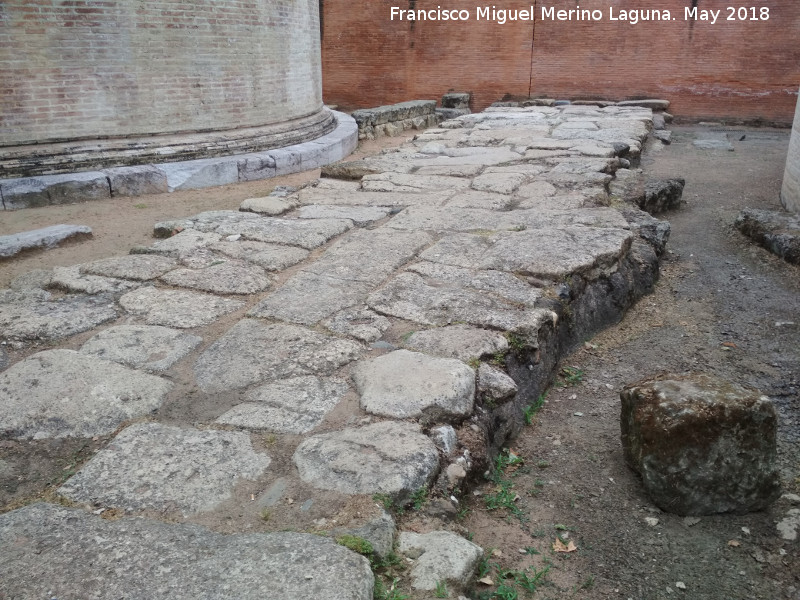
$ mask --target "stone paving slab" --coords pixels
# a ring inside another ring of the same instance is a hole
[[[233,496],[233,488],[239,479],[253,480],[264,474],[271,462],[269,455],[254,452],[248,435],[240,432],[189,429],[152,423],[131,425],[117,435],[111,443],[99,452],[71,478],[58,489],[58,493],[75,502],[108,508],[116,508],[129,512],[147,510],[165,512],[179,511],[185,516],[211,510]]]
[[[191,328],[209,324],[226,314],[236,311],[244,306],[244,302],[235,299],[221,298],[207,294],[178,290],[169,290],[152,287],[144,287],[123,295],[119,300],[120,305],[129,313],[142,316],[146,324],[182,328]]]
[[[454,325],[413,332],[406,340],[405,344],[408,348],[436,356],[458,359],[466,363],[487,355],[493,355],[505,352],[509,347],[507,338],[498,332],[462,325]]]
[[[80,352],[85,354],[125,365],[134,368],[154,372],[160,372],[169,369],[173,364],[187,355],[202,342],[202,338],[165,327],[144,325],[119,325],[99,332],[82,345]]]
[[[9,258],[24,251],[39,248],[51,248],[68,239],[92,236],[92,229],[87,226],[61,224],[16,234],[0,236],[0,259]]]
[[[244,403],[237,405],[219,417],[216,422],[220,424],[279,433],[303,434],[310,431],[320,424],[328,412],[333,409],[349,389],[346,383],[337,379],[325,379],[314,376],[295,377],[260,386],[247,392]]]
[[[324,537],[294,532],[224,535],[193,525],[176,525],[141,519],[106,520],[77,509],[39,503],[0,515],[0,546],[3,556],[0,566],[0,578],[5,592],[19,598],[142,598],[170,600],[211,600],[223,597],[245,600],[264,599],[265,591],[284,600],[307,600],[311,598],[339,598],[351,600],[372,599],[373,579],[368,560]]]
[[[46,287],[62,290],[71,293],[80,293],[93,295],[100,294],[117,294],[127,292],[140,286],[143,282],[113,277],[85,274],[81,272],[81,265],[66,267],[54,267]]]
[[[310,252],[301,248],[251,241],[221,241],[210,246],[211,250],[229,257],[249,261],[268,271],[281,271],[306,259]]]
[[[173,385],[158,377],[141,373],[117,364],[73,351],[60,349],[39,352],[10,367],[0,375],[0,389],[4,390],[5,400],[0,406],[0,432],[16,439],[34,439],[76,437],[89,437],[111,433],[126,420],[145,416],[157,410]]]
[[[322,245],[330,239],[345,232],[353,226],[353,222],[345,219],[294,219],[272,218],[261,218],[248,222],[222,224],[215,231],[222,235],[241,235],[244,239],[263,242],[298,246],[310,250]]]
[[[91,329],[116,318],[118,314],[110,299],[106,297],[78,296],[55,299],[48,293],[40,290],[24,291],[0,290],[0,338],[11,341],[22,342],[59,340]]]
[[[461,418],[471,415],[473,409],[475,386],[475,371],[459,360],[432,357],[422,353],[398,350],[379,357],[359,362],[354,365],[352,376],[360,397],[360,405],[366,412],[380,416],[400,419],[424,417],[430,420]]]
[[[302,480],[318,488],[336,491],[347,494],[387,494],[399,502],[407,501],[412,494],[430,482],[439,466],[438,452],[433,442],[420,432],[419,426],[404,422],[386,421],[361,427],[312,436],[300,444],[294,455],[294,461]]]
[[[162,276],[161,280],[170,285],[220,294],[251,294],[265,290],[272,284],[272,278],[259,266],[243,261],[223,259],[213,261],[208,267],[196,269],[176,269]]]
[[[265,381],[312,374],[329,374],[339,367],[357,359],[364,349],[358,343],[329,336],[299,326],[278,324],[264,324],[254,319],[243,319],[230,329],[204,352],[195,363],[194,370],[198,386],[204,391],[213,392],[242,388]]]
[[[80,266],[80,273],[84,274],[140,281],[145,281],[157,278],[176,267],[178,263],[173,259],[168,257],[155,255],[128,255],[97,260]]]

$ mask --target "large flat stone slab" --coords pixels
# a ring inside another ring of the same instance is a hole
[[[129,255],[118,257],[112,257],[95,261],[81,265],[80,272],[85,274],[141,281],[152,280],[164,274],[177,266],[176,261],[169,257],[154,255]]]
[[[93,295],[98,294],[117,294],[132,290],[140,286],[142,282],[119,278],[85,274],[81,272],[81,265],[66,267],[55,267],[52,271],[51,277],[47,287],[61,290],[71,293],[80,293]]]
[[[0,406],[0,432],[16,439],[33,439],[75,437],[89,437],[111,433],[127,420],[147,415],[158,409],[173,385],[158,377],[142,373],[114,363],[69,350],[49,350],[32,355],[0,374],[0,389],[4,390],[5,400]]]
[[[294,461],[303,480],[317,488],[336,491],[346,494],[388,494],[400,503],[408,500],[413,493],[429,484],[438,468],[439,459],[436,447],[430,439],[421,433],[419,427],[410,423],[387,421],[356,428],[312,436],[300,444],[294,455]]]
[[[357,359],[363,351],[362,345],[350,340],[344,340],[321,334],[302,327],[280,324],[267,325],[253,319],[243,319],[222,336],[203,353],[194,365],[195,379],[202,390],[212,392],[243,388],[259,382],[315,374],[328,374],[339,367]]]
[[[337,379],[325,379],[314,376],[304,376],[269,383],[248,391],[245,397],[246,402],[236,406],[219,417],[216,422],[221,424],[280,433],[301,434],[310,431],[322,422],[327,413],[335,407],[349,389],[346,383]]]
[[[422,259],[447,265],[478,269],[493,269],[520,274],[553,279],[563,278],[571,274],[580,274],[591,278],[613,271],[621,258],[629,249],[634,236],[630,231],[612,228],[576,227],[568,227],[561,229],[549,229],[515,232],[502,232],[486,236],[467,234],[456,234],[448,235],[421,254]]]
[[[131,250],[131,254],[157,254],[179,258],[200,248],[205,248],[221,239],[221,235],[211,232],[205,232],[192,229],[186,229],[174,235],[165,239],[161,239],[150,246],[144,247],[136,247]]]
[[[373,578],[367,559],[323,537],[292,532],[224,535],[193,525],[176,525],[141,519],[106,520],[79,510],[39,503],[0,516],[0,577],[5,592],[16,598],[146,598],[156,600],[213,600],[223,597],[250,600],[264,599],[266,589],[270,596],[284,600],[307,600],[311,598],[339,598],[351,600],[371,600],[373,590]]]
[[[254,263],[268,271],[281,271],[306,259],[309,255],[309,251],[301,248],[253,241],[222,241],[209,246],[211,250],[232,258],[243,260]]]
[[[76,502],[121,509],[127,512],[147,510],[164,511],[179,511],[185,516],[211,510],[232,497],[235,484],[241,479],[254,480],[263,474],[271,462],[268,455],[254,452],[248,434],[239,432],[187,429],[155,423],[143,423],[129,426],[116,436],[108,446],[99,452],[71,478],[58,489],[58,493]]]
[[[352,221],[356,226],[367,226],[388,216],[392,209],[388,207],[372,206],[347,206],[325,205],[307,205],[299,208],[297,212],[297,217],[305,219],[347,219]]]
[[[453,325],[442,327],[416,331],[405,340],[405,346],[410,349],[441,357],[457,359],[467,363],[483,356],[506,352],[509,346],[507,338],[496,331],[477,328],[466,325]]]
[[[54,301],[48,292],[34,290],[29,292],[9,290],[5,292],[0,291],[0,338],[13,341],[42,341],[62,339],[88,330],[116,318],[117,313],[110,299],[105,297],[70,296]]]
[[[265,217],[254,220],[224,224],[217,227],[216,232],[224,236],[235,235],[241,235],[244,239],[249,240],[297,246],[310,250],[322,245],[332,238],[343,233],[353,227],[353,222],[345,219],[289,219]]]
[[[440,358],[406,350],[398,350],[379,357],[354,364],[352,377],[360,396],[361,407],[369,413],[381,416],[403,419],[424,417],[428,420],[438,420],[452,418],[464,418],[473,412],[475,389],[475,371],[459,360]]]
[[[144,287],[125,294],[119,300],[120,305],[130,313],[142,316],[147,324],[181,328],[191,328],[210,324],[222,316],[237,310],[244,306],[243,301],[194,292],[178,290],[168,290],[151,287]]]
[[[254,264],[233,259],[214,260],[209,266],[197,269],[181,268],[173,270],[161,277],[161,280],[170,285],[219,294],[251,294],[265,290],[272,284],[272,278],[260,267]]]
[[[125,365],[134,368],[155,372],[167,370],[176,362],[188,354],[202,342],[202,338],[166,327],[142,325],[119,325],[101,331],[87,341],[80,349],[82,353]]]
[[[41,248],[51,248],[68,239],[78,239],[91,236],[92,232],[91,228],[86,226],[60,224],[25,232],[9,235],[0,236],[0,259],[9,258],[26,250]]]
[[[160,222],[156,223],[154,227],[154,237],[167,238],[186,229],[193,229],[202,232],[213,232],[223,225],[230,225],[258,220],[260,216],[251,212],[243,212],[231,210],[218,210],[214,211],[205,211],[191,217]]]

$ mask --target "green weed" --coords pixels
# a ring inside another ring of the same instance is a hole
[[[336,538],[336,542],[341,545],[359,554],[366,556],[370,556],[373,552],[373,547],[370,542],[360,537],[351,535],[343,535]]]

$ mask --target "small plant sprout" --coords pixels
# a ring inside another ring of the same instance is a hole
[[[449,592],[446,585],[446,581],[437,581],[435,587],[434,594],[436,598],[449,598]]]

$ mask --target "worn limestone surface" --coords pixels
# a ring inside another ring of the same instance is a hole
[[[122,422],[156,412],[173,385],[158,377],[137,372],[121,365],[69,350],[48,350],[36,354],[12,366],[0,375],[0,387],[6,398],[0,406],[0,431],[5,435],[18,439],[39,439],[57,437],[89,437],[112,433]]]
[[[75,296],[54,299],[50,293],[34,289],[32,290],[0,290],[0,338],[8,341],[24,343],[24,342],[58,340],[83,332],[116,318],[117,311],[109,297]]]
[[[245,599],[263,598],[266,590],[279,590],[276,594],[287,600],[305,600],[309,598],[339,598],[350,600],[372,599],[373,578],[367,559],[348,550],[326,538],[309,534],[286,533],[221,535],[195,525],[176,525],[141,519],[106,520],[79,510],[39,503],[0,516],[0,546],[4,558],[0,563],[0,579],[5,589],[19,597],[98,598],[124,597],[191,600],[230,597]]]
[[[467,583],[483,554],[483,549],[462,537],[449,531],[435,531],[427,534],[419,534],[411,532],[401,532],[398,538],[398,551],[415,560],[411,569],[412,587],[421,590],[434,590],[439,582],[443,581],[463,585]]]
[[[58,489],[60,494],[76,502],[121,509],[128,512],[146,510],[179,511],[187,515],[212,509],[232,496],[234,486],[239,479],[254,479],[262,475],[272,462],[268,455],[254,452],[248,434],[239,432],[187,429],[153,423],[145,423],[127,427],[104,449],[94,456],[81,470]]]
[[[439,466],[438,452],[433,442],[421,432],[419,426],[403,422],[387,421],[361,427],[312,436],[299,445],[294,455],[294,462],[303,480],[318,488],[333,490],[347,494],[386,494],[401,502],[407,501],[413,493],[429,484]]]
[[[353,379],[359,393],[362,408],[371,414],[402,419],[425,416],[429,419],[469,417],[473,409],[475,386],[475,372],[460,360],[439,358],[405,350],[398,350],[382,356],[357,363],[353,369]]]
[[[315,376],[305,376],[281,380],[260,386],[249,391],[245,397],[246,402],[235,406],[217,419],[217,423],[252,429],[295,434],[306,433],[316,427],[324,418],[327,413],[334,408],[348,390],[347,384],[341,380],[320,378]]]
[[[375,517],[372,494],[383,494],[402,504],[434,484],[436,490],[459,488],[485,466],[485,459],[523,425],[523,411],[543,390],[565,352],[617,318],[655,282],[670,227],[632,205],[615,208],[608,187],[642,178],[635,165],[653,122],[649,108],[591,105],[494,108],[484,113],[459,115],[398,148],[325,172],[329,176],[305,187],[245,203],[242,211],[212,211],[155,224],[155,243],[124,256],[29,275],[0,293],[0,333],[7,341],[0,387],[11,390],[14,401],[0,407],[5,437],[106,436],[137,418],[151,423],[128,426],[62,487],[78,501],[217,525],[229,532],[297,527],[365,532],[388,553],[395,526]],[[172,523],[106,521],[85,512],[46,508],[20,510],[0,517],[49,547],[51,530],[73,551],[51,579],[50,595],[115,597],[127,594],[152,597],[206,597],[224,581],[226,596],[298,598],[368,598],[373,580],[363,559],[322,539],[290,534],[225,537]],[[27,356],[29,344],[61,341],[70,348]],[[238,541],[252,539],[265,549],[254,567]],[[413,549],[418,562],[448,563],[447,555]],[[20,577],[10,589],[24,598],[39,579]],[[17,560],[46,576],[32,550]],[[458,587],[472,568],[469,564],[455,575],[438,574]],[[6,544],[0,544],[0,569],[14,563]],[[236,477],[249,482],[247,498],[238,498]],[[385,133],[400,125],[375,122],[372,132]],[[82,588],[59,587],[65,573]],[[269,545],[270,538],[288,540],[285,551]],[[204,548],[202,557],[186,539],[194,536]],[[162,559],[173,571],[151,572]],[[103,529],[106,541],[87,544]]]
[[[135,368],[158,372],[167,370],[177,361],[183,358],[202,342],[202,338],[165,327],[142,325],[121,325],[103,330],[88,340],[80,349],[82,353],[118,363]]]
[[[318,373],[329,374],[341,366],[357,359],[363,351],[361,344],[348,340],[332,337],[293,325],[275,324],[268,325],[254,319],[243,319],[210,346],[196,361],[194,367],[197,382],[201,389],[211,392],[242,388],[264,381]]]
[[[43,228],[11,235],[0,236],[0,259],[11,257],[26,250],[38,248],[50,248],[67,239],[92,236],[92,230],[89,226],[69,225],[54,225]]]
[[[664,375],[627,386],[621,394],[622,402],[621,422],[623,447],[627,461],[642,477],[644,487],[655,503],[664,510],[682,515],[701,515],[729,512],[741,513],[763,509],[780,495],[779,478],[775,462],[777,420],[775,408],[770,400],[756,391],[708,375],[695,373],[686,375]]]

